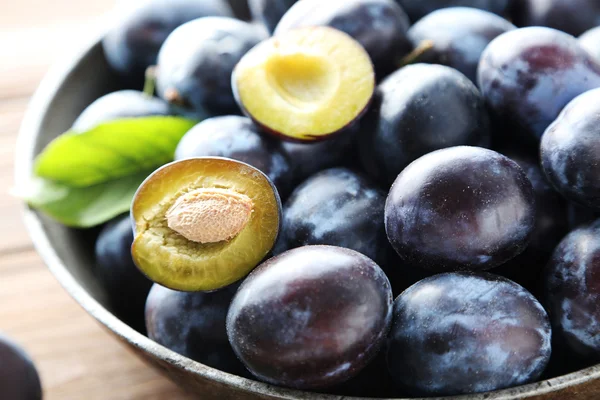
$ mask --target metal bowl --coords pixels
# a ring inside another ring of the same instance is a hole
[[[80,305],[119,339],[133,349],[136,354],[179,384],[203,399],[247,399],[342,400],[340,396],[318,394],[289,390],[225,373],[191,360],[157,344],[119,320],[106,308],[107,296],[91,272],[93,256],[80,231],[67,228],[27,208],[24,212],[25,222],[37,250],[59,282]],[[98,39],[72,58],[52,69],[41,84],[30,105],[19,136],[16,159],[16,182],[25,180],[30,176],[34,157],[53,139],[68,129],[82,110],[96,98],[114,89],[113,84],[116,80],[110,73]],[[457,400],[494,400],[537,399],[541,400],[600,399],[600,365],[560,377],[516,388],[489,393],[447,398]]]

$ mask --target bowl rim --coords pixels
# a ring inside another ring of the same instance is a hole
[[[226,373],[192,360],[156,343],[127,325],[107,310],[84,289],[69,272],[51,244],[39,214],[23,203],[22,208],[23,220],[36,250],[59,283],[68,293],[86,312],[123,341],[164,362],[217,383],[251,394],[291,400],[365,400],[371,398],[321,394],[277,387],[272,385]],[[74,69],[101,46],[101,40],[107,30],[103,29],[80,49],[68,52],[65,57],[57,58],[62,61],[53,64],[30,100],[18,134],[15,158],[15,182],[27,181],[32,174],[35,144],[49,114],[49,107],[72,76]],[[446,400],[514,400],[547,394],[563,389],[600,379],[600,364],[585,369],[550,379],[513,388],[484,393],[442,398]],[[436,400],[436,398],[420,399],[393,398],[387,400]]]

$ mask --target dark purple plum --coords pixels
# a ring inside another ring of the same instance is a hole
[[[550,28],[532,27],[510,31],[499,36],[491,42],[482,55],[478,72],[478,83],[488,105],[498,118],[520,128],[525,134],[538,141],[549,125],[554,121],[561,111],[572,99],[589,90],[600,87],[600,64],[596,61],[580,46],[575,38],[567,34]]]
[[[245,366],[259,379],[273,384],[303,389],[323,388],[343,382],[354,376],[376,356],[387,334],[391,320],[392,293],[388,279],[380,268],[369,258],[352,250],[330,246],[307,246],[286,252],[263,263],[246,278],[232,301],[227,318],[227,333],[232,347]]]
[[[600,3],[596,0],[514,0],[513,8],[511,11],[512,17],[517,26],[542,26],[549,27],[577,36],[581,34],[587,30],[600,25]]]
[[[282,196],[287,196],[291,190],[293,175],[289,160],[278,141],[261,134],[251,120],[245,117],[237,116],[221,116],[205,120],[194,127],[184,136],[178,145],[175,154],[175,159],[179,160],[187,158],[213,156],[229,158],[247,163],[259,169],[273,181]]]
[[[269,32],[273,32],[284,14],[295,4],[297,0],[248,0],[249,9],[254,20],[259,22],[265,25]]]
[[[474,84],[458,71],[442,65],[417,64],[402,68],[385,79],[378,87],[370,110],[361,122],[360,141],[359,150],[362,164],[371,177],[388,187],[405,167],[419,157],[435,150],[460,145],[470,145],[486,147],[490,141],[490,125],[483,99]]]
[[[506,277],[518,283],[536,294],[541,287],[543,270],[557,245],[569,231],[569,227],[567,215],[567,202],[551,187],[541,169],[537,160],[519,156],[514,156],[508,152],[509,157],[518,163],[525,172],[533,187],[536,200],[536,224],[529,245],[522,253],[501,266],[493,270],[492,272]]]
[[[390,190],[385,206],[385,224],[388,238],[396,251],[408,264],[438,271],[458,270],[485,270],[499,265],[521,253],[526,247],[535,228],[536,217],[535,196],[532,185],[525,173],[514,161],[494,151],[475,147],[460,146],[433,152],[420,158],[411,164],[400,174]]]
[[[31,359],[20,346],[5,336],[0,334],[0,398],[4,400],[42,400],[42,391],[41,382],[36,367]]]
[[[249,7],[249,0],[227,0],[228,3],[233,11],[235,17],[239,19],[244,21],[248,21],[252,19],[251,13]]]
[[[196,18],[211,16],[231,16],[231,10],[228,4],[222,0],[148,0],[150,1],[124,3],[114,11],[117,19],[102,41],[105,56],[112,69],[126,79],[134,82],[136,86],[140,86],[144,79],[146,68],[156,64],[160,47],[171,32],[181,25]]]
[[[290,162],[293,170],[293,183],[298,184],[316,173],[326,169],[347,165],[355,165],[358,153],[356,145],[359,124],[349,127],[349,131],[324,141],[305,143],[290,142],[286,141],[282,142],[282,147]]]
[[[579,44],[598,61],[600,62],[600,27],[596,27],[587,31],[579,37]]]
[[[85,109],[76,120],[73,125],[72,129],[79,132],[84,132],[93,128],[99,124],[122,118],[131,118],[155,116],[166,116],[172,114],[169,105],[165,102],[158,98],[150,96],[142,92],[133,90],[122,90],[107,94],[96,100]]]
[[[143,330],[143,312],[146,298],[153,283],[143,275],[134,264],[131,254],[131,248],[133,241],[133,226],[128,214],[115,219],[102,228],[95,245],[95,256],[96,260],[95,273],[99,281],[108,294],[109,305],[116,315],[126,321],[136,329]]]
[[[423,53],[419,60],[421,62],[440,64],[454,68],[466,75],[470,80],[476,83],[477,79],[477,69],[483,51],[492,40],[501,34],[517,28],[499,15],[482,10],[466,7],[453,7],[435,11],[423,18],[409,29],[408,36],[415,48],[422,46],[426,41],[430,41],[432,47]]]
[[[160,50],[158,58],[157,81],[157,89],[160,96],[183,112],[199,116],[239,113],[231,86],[231,78],[233,69],[246,52],[268,36],[265,30],[252,24],[231,18],[221,17],[207,17],[191,21],[179,27],[169,36]]]
[[[348,248],[359,252],[374,260],[384,269],[395,284],[395,277],[401,264],[387,240],[384,224],[385,193],[367,178],[347,168],[335,168],[322,171],[311,177],[296,188],[285,204],[283,211],[283,227],[274,250],[275,255],[291,249],[308,245],[328,245]]]
[[[570,200],[593,210],[600,211],[600,88],[582,94],[568,104],[556,120],[543,135],[541,143],[541,160],[543,169],[550,182],[560,193]]]
[[[411,51],[412,47],[406,35],[408,29],[410,25],[407,17],[403,10],[392,0],[303,0],[296,3],[282,18],[275,31],[275,36],[295,28],[310,26],[329,26],[345,32],[359,42],[369,54],[378,74],[385,75],[397,69],[403,57]]]
[[[600,221],[580,228],[567,235],[556,249],[548,265],[546,272],[546,293],[549,311],[555,333],[565,341],[572,352],[584,358],[595,360],[600,360],[600,297]]]
[[[573,230],[583,225],[586,225],[600,218],[600,213],[594,211],[575,203],[569,202],[567,209],[567,215],[569,230]]]
[[[396,382],[416,395],[432,395],[439,396],[478,393],[516,386],[534,381],[542,374],[548,363],[551,353],[551,329],[547,314],[539,302],[526,290],[517,284],[504,278],[490,274],[446,273],[427,278],[410,287],[394,301],[393,322],[387,345],[388,351],[387,355],[389,370]]]
[[[184,356],[214,368],[227,372],[247,377],[247,372],[234,353],[228,341],[226,330],[226,319],[229,306],[238,286],[233,285],[221,290],[213,292],[179,292],[154,284],[148,296],[145,312],[146,326],[149,338],[162,345]]]
[[[513,0],[396,0],[402,7],[410,17],[411,21],[415,22],[429,14],[439,9],[451,7],[468,7],[480,9],[500,15],[506,15]]]

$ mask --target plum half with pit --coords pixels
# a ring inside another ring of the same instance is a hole
[[[600,63],[581,47],[576,38],[558,30],[542,27],[532,27],[513,30],[499,36],[490,43],[482,55],[478,71],[478,85],[488,105],[498,119],[515,127],[525,136],[538,143],[543,133],[569,102],[582,93],[600,87]]]
[[[416,395],[443,396],[484,392],[516,386],[534,381],[541,376],[549,361],[551,350],[551,328],[546,312],[534,296],[517,284],[501,277],[489,274],[447,273],[427,278],[410,287],[394,301],[393,322],[387,345],[387,354],[389,370],[396,382]]]
[[[151,96],[139,91],[131,90],[121,90],[104,95],[85,108],[74,123],[72,129],[79,132],[84,132],[93,128],[100,124],[118,119],[146,117],[153,116],[167,116],[172,114],[169,105],[161,99]]]
[[[475,86],[466,76],[451,68],[439,65],[417,64],[402,68],[386,78],[378,87],[372,107],[361,123],[359,150],[362,164],[371,177],[388,187],[405,167],[416,159],[435,150],[454,146],[467,145],[487,147],[491,140],[490,123],[483,99]]]
[[[160,168],[152,174],[142,183],[134,197],[131,213],[135,226],[132,254],[134,261],[140,270],[153,281],[163,286],[179,291],[211,291],[227,286],[244,277],[266,257],[276,241],[280,228],[281,202],[276,188],[266,175],[250,165],[230,159],[214,157],[203,157],[176,161]]]
[[[229,306],[238,286],[232,285],[224,289],[209,293],[199,292],[179,292],[155,284],[150,291],[147,299],[145,311],[146,326],[149,338],[162,345],[182,355],[209,366],[227,372],[244,376],[248,373],[235,355],[228,341],[226,330],[226,319]]]
[[[142,330],[144,326],[142,316],[146,299],[152,283],[136,267],[131,256],[131,247],[134,240],[132,222],[129,214],[117,218],[105,225],[99,235],[95,245],[95,252],[96,262],[94,272],[102,286],[107,291],[111,310],[120,318],[126,321],[136,329]]]
[[[486,270],[499,265],[521,253],[528,244],[535,227],[536,217],[535,196],[531,182],[517,163],[494,151],[477,147],[459,146],[430,153],[411,163],[396,179],[387,198],[385,212],[385,225],[389,240],[399,255],[411,265],[442,272],[454,270]]]
[[[415,48],[429,45],[426,51],[420,56],[418,61],[446,65],[456,69],[464,74],[473,82],[477,82],[477,70],[482,53],[490,42],[501,34],[517,28],[505,19],[495,14],[482,10],[466,7],[452,7],[435,11],[421,19],[409,29],[408,36]]]
[[[267,37],[266,32],[258,26],[242,21],[225,17],[206,17],[191,21],[177,28],[167,39],[161,48],[158,57],[156,82],[158,94],[184,114],[201,117],[239,113],[231,88],[231,75],[235,66],[248,50]]]
[[[198,124],[185,134],[176,148],[175,159],[179,160],[188,158],[212,156],[229,158],[244,162],[255,167],[267,175],[275,185],[282,197],[286,197],[290,192],[293,178],[293,173],[290,161],[279,142],[262,134],[258,130],[251,120],[245,117],[237,116],[222,116],[207,119]]]
[[[387,334],[391,320],[392,293],[388,279],[374,261],[359,253],[345,248],[330,246],[306,246],[286,252],[263,263],[246,278],[232,301],[227,318],[227,331],[230,343],[240,359],[253,375],[269,383],[302,389],[322,388],[340,383],[353,377],[376,356]]]
[[[137,86],[141,86],[145,75],[146,68],[155,65],[160,48],[171,32],[181,25],[197,18],[212,16],[231,16],[232,12],[228,4],[223,0],[151,0],[140,2],[125,2],[114,11],[118,18],[102,40],[102,45],[108,64],[121,76]]]
[[[378,74],[384,76],[398,68],[404,56],[408,54],[412,48],[406,34],[410,24],[407,16],[399,5],[392,0],[330,0],[326,1],[316,0],[303,0],[298,2],[283,16],[276,29],[274,34],[279,35],[292,29],[311,26],[328,26],[343,31],[359,42],[365,49],[369,55]]]
[[[42,391],[41,382],[36,367],[31,359],[19,345],[0,333],[0,398],[4,400],[42,400]]]
[[[232,78],[232,84],[240,109],[264,130],[286,140],[301,142],[309,142],[329,138],[334,134],[342,131],[360,118],[365,111],[373,94],[375,83],[375,76],[370,58],[362,46],[348,35],[335,29],[323,26],[299,28],[283,33],[263,42],[248,52],[236,66]]]
[[[549,311],[556,334],[567,343],[570,350],[581,357],[596,361],[600,360],[600,221],[591,224],[577,229],[566,236],[556,249],[547,267],[546,274],[546,295],[549,307]]]
[[[582,94],[569,103],[554,122],[543,135],[541,143],[541,160],[543,169],[549,180],[556,189],[568,199],[595,211],[600,211],[600,89],[595,89]]]

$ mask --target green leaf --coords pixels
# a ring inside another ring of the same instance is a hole
[[[34,172],[37,176],[70,186],[80,188],[107,182],[158,167],[173,160],[175,148],[183,136],[197,122],[179,117],[154,116],[148,117],[116,120],[102,124],[84,133],[67,132],[51,142],[36,159]]]
[[[41,178],[33,178],[26,186],[19,189],[19,194],[30,206],[39,210],[67,226],[81,228],[87,228],[101,224],[129,210],[134,194],[139,186],[153,170],[146,170],[108,182],[98,184],[83,188],[76,188]]]

